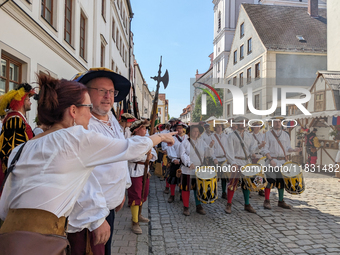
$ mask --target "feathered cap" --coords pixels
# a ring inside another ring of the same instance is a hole
[[[138,120],[134,122],[133,122],[130,128],[130,130],[133,134],[134,131],[142,126],[145,126],[146,127],[150,125],[150,122],[147,120]]]
[[[20,84],[18,88],[10,91],[1,96],[0,97],[0,116],[2,116],[6,114],[6,110],[12,109],[13,110],[18,110],[24,103],[24,101],[27,95],[31,97],[35,94],[35,92],[31,85],[27,83],[22,83],[24,84]]]

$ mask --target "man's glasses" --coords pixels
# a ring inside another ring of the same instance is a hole
[[[85,107],[89,107],[91,112],[93,109],[93,104],[78,104],[74,106],[78,107],[82,107],[81,106]]]
[[[94,89],[98,91],[99,96],[105,96],[108,91],[110,96],[111,97],[118,97],[116,96],[120,93],[119,92],[118,90],[108,90],[104,89],[92,88],[88,88],[90,89]]]

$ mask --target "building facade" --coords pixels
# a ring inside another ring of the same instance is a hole
[[[7,24],[1,26],[0,41],[1,68],[0,79],[0,94],[7,92],[23,82],[31,83],[36,81],[36,75],[42,72],[49,73],[54,77],[70,79],[79,72],[83,72],[92,67],[103,67],[110,68],[129,79],[130,22],[133,14],[129,0],[116,0],[112,1],[104,0],[84,0],[80,1],[72,0],[59,1],[55,0],[30,1],[26,0],[12,0],[4,3],[0,9],[0,24]],[[33,121],[37,113],[36,102],[33,102],[32,110],[26,114],[30,123],[33,127]]]
[[[225,82],[229,85],[233,85],[239,87],[245,96],[245,115],[250,118],[255,116],[250,113],[247,102],[248,97],[252,96],[252,104],[256,110],[265,110],[270,109],[272,102],[272,92],[274,87],[286,86],[288,85],[308,88],[312,85],[315,78],[315,72],[326,69],[327,55],[327,46],[326,37],[327,31],[326,24],[327,22],[325,9],[319,9],[319,16],[315,18],[310,16],[307,11],[307,8],[270,5],[261,5],[243,4],[241,8],[234,39],[231,49],[232,54],[229,59],[225,75]],[[233,101],[232,94],[226,89],[224,93],[224,118],[232,117],[233,107]],[[282,114],[279,105],[274,114]],[[248,95],[248,88],[252,88],[252,95]],[[287,24],[283,28],[282,24]]]

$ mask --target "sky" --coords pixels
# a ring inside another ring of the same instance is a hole
[[[158,75],[160,56],[162,56],[162,77],[167,69],[169,73],[169,85],[165,90],[161,82],[160,93],[166,93],[166,97],[169,101],[169,111],[170,117],[179,117],[185,107],[190,104],[190,78],[195,78],[197,68],[200,74],[207,71],[210,65],[210,58],[208,57],[213,51],[213,28],[214,16],[212,0],[131,0],[131,4],[134,15],[132,20],[131,29],[134,35],[134,51],[135,57],[150,91],[155,90],[157,82],[150,78]]]

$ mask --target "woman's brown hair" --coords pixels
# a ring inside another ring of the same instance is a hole
[[[78,82],[70,81],[63,79],[59,80],[54,78],[49,75],[43,74],[38,74],[38,82],[40,89],[38,104],[38,118],[41,123],[49,126],[62,121],[64,116],[65,110],[72,105],[82,104],[85,99],[85,92],[87,92],[86,86]]]

